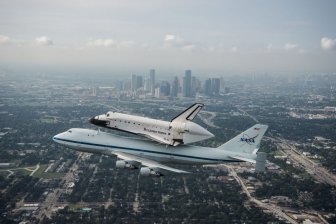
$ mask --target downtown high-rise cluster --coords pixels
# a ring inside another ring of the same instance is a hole
[[[155,69],[150,69],[148,75],[140,75],[132,74],[131,79],[119,81],[116,82],[116,86],[118,90],[123,91],[131,92],[134,96],[147,97],[162,98],[166,97],[179,98],[183,97],[188,98],[193,98],[199,96],[206,96],[210,97],[214,96],[218,96],[225,93],[228,89],[225,89],[223,78],[216,77],[207,79],[203,82],[195,76],[192,75],[192,71],[188,69],[184,71],[184,76],[180,77],[176,76],[171,80],[157,80],[156,75]]]

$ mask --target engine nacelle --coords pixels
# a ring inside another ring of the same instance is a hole
[[[116,163],[116,168],[123,169],[127,168],[132,169],[137,169],[138,167],[133,164],[132,163],[131,161],[119,160],[117,160]]]
[[[145,176],[152,176],[159,177],[164,175],[152,169],[147,167],[142,167],[140,170],[140,175]]]

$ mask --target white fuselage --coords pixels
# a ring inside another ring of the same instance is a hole
[[[230,158],[230,155],[238,155],[235,153],[216,148],[201,147],[188,145],[183,145],[175,147],[169,146],[146,140],[122,137],[108,133],[85,129],[74,128],[59,134],[53,137],[54,141],[65,146],[79,151],[109,155],[113,155],[113,151],[123,152],[165,163],[188,164],[208,164],[228,162],[239,162],[237,160]],[[253,159],[257,156],[250,154],[242,156],[247,156]]]
[[[112,129],[119,130],[139,135],[142,135],[159,142],[170,145],[188,144],[200,141],[207,139],[212,138],[214,135],[199,125],[191,121],[179,122],[171,122],[148,118],[134,115],[130,115],[121,113],[113,112],[108,112],[107,114],[103,114],[95,117],[90,120],[90,122],[96,125]]]

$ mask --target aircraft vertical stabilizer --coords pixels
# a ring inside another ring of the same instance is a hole
[[[219,147],[218,148],[223,150],[235,152],[240,153],[249,153],[254,154],[258,151],[260,144],[260,142],[268,127],[267,125],[257,124],[243,132]]]

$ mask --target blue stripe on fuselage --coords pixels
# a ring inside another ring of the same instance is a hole
[[[187,155],[183,155],[171,153],[161,152],[146,150],[133,148],[116,146],[111,145],[99,144],[95,143],[83,142],[65,139],[58,138],[54,137],[53,139],[72,143],[88,145],[95,146],[103,147],[120,149],[132,151],[146,152],[148,153],[165,155],[172,156],[188,158],[203,160],[215,161],[222,162],[243,162],[239,160],[224,160],[208,158],[192,156]]]

